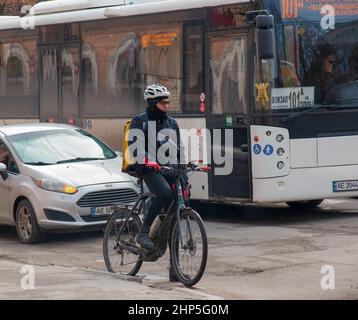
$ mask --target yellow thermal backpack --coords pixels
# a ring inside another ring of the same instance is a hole
[[[122,171],[129,174],[130,166],[135,164],[135,162],[132,157],[131,153],[129,151],[129,131],[131,127],[132,120],[130,120],[125,123],[124,130],[124,134],[122,150]],[[137,117],[142,121],[143,125],[143,131],[146,130],[146,126],[148,119],[147,115],[145,112]]]
[[[129,152],[128,148],[129,146],[128,135],[129,137],[129,132],[132,120],[130,120],[126,122],[124,128],[124,135],[122,151],[122,171],[128,173],[130,165],[134,164],[133,163],[133,160],[130,153]]]

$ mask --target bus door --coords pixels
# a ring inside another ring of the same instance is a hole
[[[209,196],[216,199],[234,198],[251,199],[251,194],[249,148],[249,136],[247,122],[247,118],[249,99],[249,74],[248,39],[249,35],[248,31],[208,33],[208,68],[209,72],[207,82],[209,86],[209,109],[207,113],[207,125],[211,133],[211,160],[212,168],[209,180]],[[232,135],[232,144],[229,138],[225,138],[225,132]],[[225,155],[225,162],[221,164],[220,155]],[[227,147],[225,154],[225,143]],[[221,137],[217,135],[221,132]]]
[[[79,44],[68,44],[64,45],[41,46],[39,50],[40,58],[40,81],[39,85],[40,95],[40,118],[41,122],[60,122],[72,124],[77,124],[79,117],[79,97],[80,67],[80,58],[81,50]]]

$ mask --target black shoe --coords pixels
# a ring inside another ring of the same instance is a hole
[[[180,282],[180,281],[177,276],[174,270],[175,269],[170,268],[169,271],[169,281],[172,282]],[[191,280],[190,276],[186,274],[183,274],[184,278],[188,280]]]
[[[137,234],[136,239],[137,242],[141,247],[142,248],[149,251],[154,251],[155,247],[153,242],[149,237],[149,227],[148,227],[145,225],[144,224],[140,232]]]
[[[172,282],[180,282],[174,270],[173,269],[169,269],[169,281]]]

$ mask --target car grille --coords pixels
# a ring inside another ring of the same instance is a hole
[[[104,207],[113,205],[121,203],[125,203],[127,204],[137,201],[138,195],[134,190],[130,189],[115,189],[113,190],[109,190],[89,193],[82,197],[77,203],[78,206],[83,207]]]

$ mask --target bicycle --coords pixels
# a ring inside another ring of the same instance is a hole
[[[195,285],[202,277],[206,268],[208,252],[208,244],[206,232],[202,219],[198,213],[186,205],[180,180],[183,169],[189,172],[208,172],[209,168],[196,166],[192,162],[178,169],[164,167],[160,170],[163,175],[175,177],[175,187],[173,191],[173,199],[166,213],[157,216],[151,227],[149,234],[155,245],[154,251],[148,251],[140,247],[136,242],[136,237],[142,226],[141,215],[145,216],[147,209],[146,201],[153,195],[149,192],[144,192],[143,180],[140,178],[140,195],[133,207],[126,205],[114,207],[114,212],[109,219],[105,228],[103,244],[103,253],[106,266],[110,273],[119,273],[130,276],[136,276],[144,261],[155,262],[165,254],[169,243],[171,264],[179,281],[188,287]]]

